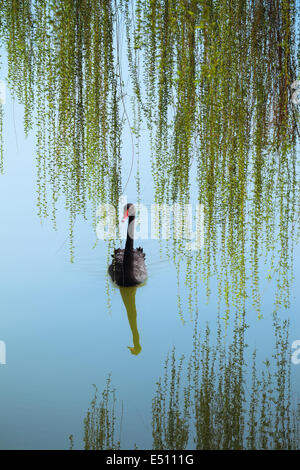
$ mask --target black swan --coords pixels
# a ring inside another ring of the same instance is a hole
[[[129,217],[127,232],[127,238],[125,248],[125,250],[120,248],[115,250],[112,256],[113,259],[111,264],[108,269],[109,274],[114,282],[119,286],[127,287],[132,286],[136,286],[145,282],[147,278],[147,272],[145,262],[145,255],[142,248],[133,249],[134,228],[135,216],[135,206],[130,203],[124,206],[124,215],[122,221],[123,222]]]

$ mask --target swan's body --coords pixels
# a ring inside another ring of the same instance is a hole
[[[109,266],[108,271],[112,279],[117,285],[126,287],[131,286],[135,286],[141,284],[145,282],[147,278],[147,272],[145,262],[145,255],[142,248],[134,249],[130,256],[131,260],[130,266],[126,269],[126,264],[124,264],[124,256],[125,250],[120,248],[115,250],[113,257],[112,264]]]
[[[139,285],[145,282],[147,278],[147,272],[145,262],[145,255],[142,248],[133,249],[133,239],[130,235],[129,230],[133,235],[133,227],[135,216],[135,210],[133,204],[129,204],[125,206],[124,221],[129,216],[129,220],[127,233],[127,237],[125,249],[117,249],[114,251],[112,263],[109,267],[108,271],[112,279],[117,285],[126,287]]]

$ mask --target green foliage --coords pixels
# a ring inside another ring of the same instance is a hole
[[[251,361],[247,362],[245,335],[247,328],[244,317],[236,316],[231,342],[227,343],[228,337],[219,318],[216,339],[212,342],[209,326],[201,332],[196,321],[195,326],[192,354],[186,362],[183,356],[177,360],[175,346],[166,358],[163,375],[156,383],[156,388],[152,403],[152,450],[182,450],[186,449],[209,450],[233,450],[250,449],[283,450],[300,448],[300,405],[292,399],[293,395],[291,383],[291,361],[289,345],[289,321],[280,321],[275,312],[273,322],[275,343],[274,352],[271,360],[266,359],[258,369],[255,349],[252,358],[252,375],[251,371]],[[100,403],[97,400],[97,389],[86,416],[84,424],[85,433],[84,437],[85,449],[120,449],[120,440],[116,441],[115,425],[117,421],[122,425],[122,417],[115,414],[115,391],[111,387],[109,378]],[[73,436],[70,440],[72,448]]]
[[[209,295],[211,277],[217,274],[219,298],[225,302],[223,318],[229,317],[229,305],[243,312],[248,295],[260,316],[260,283],[259,260],[265,258],[268,275],[277,282],[276,307],[289,305],[289,289],[293,277],[292,266],[294,235],[298,225],[298,200],[299,186],[296,175],[296,146],[299,139],[299,108],[292,103],[290,85],[299,75],[299,49],[295,32],[296,20],[296,0],[146,0],[42,0],[0,1],[0,41],[6,46],[8,62],[8,83],[12,93],[24,106],[24,126],[26,135],[35,122],[37,126],[37,201],[39,217],[46,217],[50,214],[55,227],[57,202],[62,195],[70,217],[70,251],[73,259],[73,230],[76,217],[80,214],[86,216],[87,204],[91,202],[94,224],[98,203],[110,202],[116,206],[121,192],[121,147],[124,116],[128,116],[124,103],[125,94],[130,93],[133,106],[133,130],[137,147],[137,191],[139,200],[141,194],[139,141],[142,125],[146,121],[149,135],[156,203],[189,202],[191,185],[196,182],[199,202],[205,207],[204,247],[194,256],[187,255],[183,243],[174,240],[174,255],[177,266],[187,263],[186,283],[191,297],[199,278],[206,283],[206,290]],[[130,84],[124,88],[120,54],[123,35],[126,39]],[[0,127],[2,140],[2,108],[0,108]]]
[[[275,347],[273,361],[266,360],[259,374],[256,365],[256,350],[253,354],[252,385],[248,382],[247,372],[245,333],[246,329],[245,318],[241,319],[237,317],[231,343],[226,347],[221,326],[219,325],[216,341],[211,345],[210,332],[208,325],[203,336],[195,329],[193,352],[188,364],[186,377],[182,377],[183,361],[176,361],[173,349],[171,365],[168,359],[165,364],[164,388],[158,381],[156,394],[153,403],[153,449],[180,449],[191,448],[211,450],[216,449],[299,449],[300,442],[299,425],[299,409],[292,405],[291,378],[288,334],[289,322],[280,322],[275,313],[274,317]],[[177,429],[173,416],[177,417]]]
[[[55,227],[57,202],[60,195],[64,195],[66,208],[70,215],[70,240],[71,258],[73,258],[73,228],[75,219],[78,214],[85,216],[87,199],[91,201],[94,212],[100,202],[110,202],[116,205],[120,192],[120,151],[121,121],[119,117],[119,94],[114,53],[114,2],[105,0],[95,2],[79,0],[11,1],[1,3],[1,40],[5,43],[8,59],[8,83],[11,91],[25,107],[24,124],[26,135],[32,126],[34,111],[37,128],[37,202],[39,217],[48,217],[50,207],[52,220]]]
[[[98,402],[98,391],[96,387],[94,396],[84,421],[84,438],[85,450],[118,450],[120,447],[120,443],[116,438],[116,433],[115,424],[116,420],[115,407],[116,402],[115,389],[111,389],[111,382],[110,377],[108,377],[106,386],[102,393],[102,398]]]
[[[187,444],[189,436],[189,422],[190,394],[189,387],[186,387],[182,397],[180,387],[182,372],[183,356],[177,365],[175,355],[175,349],[173,348],[170,359],[169,356],[165,363],[165,374],[163,380],[160,379],[157,383],[157,390],[152,402],[152,421],[153,449],[184,449]]]

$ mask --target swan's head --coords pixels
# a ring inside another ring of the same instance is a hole
[[[136,213],[136,210],[134,204],[130,203],[129,203],[124,206],[123,218],[122,221],[123,222],[129,217],[135,217]]]

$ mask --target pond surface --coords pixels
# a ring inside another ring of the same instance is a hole
[[[110,310],[107,299],[107,251],[102,241],[94,249],[95,235],[89,222],[77,221],[75,238],[75,261],[72,265],[69,260],[67,215],[62,207],[58,214],[58,231],[54,231],[49,223],[41,224],[36,216],[35,203],[36,186],[35,173],[35,150],[33,137],[23,140],[21,107],[8,100],[6,105],[5,174],[1,176],[0,193],[0,216],[1,220],[0,251],[1,266],[0,271],[1,310],[0,339],[6,343],[7,364],[0,367],[0,448],[5,449],[66,449],[69,445],[68,435],[73,434],[76,448],[83,448],[83,421],[93,394],[92,383],[102,391],[109,373],[116,389],[119,411],[123,400],[122,448],[132,448],[135,442],[139,448],[151,448],[151,404],[157,379],[163,372],[164,359],[174,345],[179,354],[190,354],[192,347],[193,323],[190,319],[187,307],[183,305],[185,324],[181,321],[177,306],[177,278],[175,266],[165,258],[160,259],[158,242],[154,240],[143,241],[149,275],[146,285],[137,289],[136,296],[137,322],[141,348],[140,354],[134,356],[127,347],[134,345],[126,311],[119,289],[112,289],[110,296]],[[262,311],[264,318],[259,321],[253,308],[247,311],[249,356],[256,345],[259,361],[272,354],[274,339],[272,324],[273,296],[273,284],[264,284],[263,289]],[[290,311],[279,313],[283,317],[289,317],[291,322],[290,343],[300,338],[299,299],[297,288],[300,278],[299,268],[297,263]],[[212,280],[212,295],[208,304],[203,291],[199,301],[199,323],[204,326],[206,321],[210,322],[212,336],[215,336],[217,304],[216,285]],[[145,204],[151,203],[151,179],[148,168],[141,165],[142,176],[150,184],[145,186]],[[293,392],[300,393],[300,365],[292,365]],[[128,201],[134,197],[134,184],[128,188]],[[130,166],[130,156],[124,166],[126,172]],[[299,247],[296,248],[295,259],[299,257]],[[252,370],[249,361],[249,377]]]

